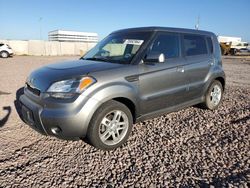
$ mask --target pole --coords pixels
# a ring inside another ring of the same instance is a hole
[[[42,26],[41,25],[42,17],[40,17],[39,20],[40,34],[40,40],[42,40]]]
[[[199,30],[200,20],[200,14],[197,19],[197,22],[195,26],[195,29]]]

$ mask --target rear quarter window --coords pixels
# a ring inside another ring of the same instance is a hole
[[[203,55],[208,53],[205,37],[200,35],[184,34],[184,47],[185,55],[188,56]]]

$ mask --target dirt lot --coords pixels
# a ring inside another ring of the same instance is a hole
[[[198,108],[192,107],[137,124],[133,127],[133,131],[128,141],[124,146],[113,151],[106,152],[98,150],[80,141],[65,141],[50,137],[42,136],[31,129],[20,120],[16,111],[14,103],[16,96],[16,91],[23,86],[26,78],[30,71],[46,64],[62,60],[73,59],[78,57],[16,57],[8,59],[0,59],[0,119],[1,123],[0,130],[0,187],[96,187],[125,187],[132,186],[139,187],[188,186],[207,187],[211,186],[220,187],[250,187],[250,57],[224,58],[223,63],[227,77],[227,84],[223,102],[218,110],[213,111],[202,110]]]

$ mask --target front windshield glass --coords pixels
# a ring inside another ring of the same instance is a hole
[[[101,61],[105,61],[113,63],[120,63],[127,64],[131,62],[131,61],[145,41],[148,40],[150,33],[148,32],[133,32],[129,33],[115,33],[110,35],[97,44],[97,45],[81,58],[81,59]]]

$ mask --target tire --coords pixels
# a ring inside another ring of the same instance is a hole
[[[237,50],[235,49],[230,49],[230,55],[236,55]]]
[[[95,147],[99,149],[106,150],[111,150],[116,148],[120,146],[125,143],[128,138],[130,134],[132,129],[133,119],[132,115],[129,109],[123,104],[116,101],[112,100],[107,102],[100,106],[94,114],[90,122],[89,127],[87,133],[87,139],[88,143]]]
[[[9,53],[6,51],[2,51],[1,53],[0,51],[0,56],[3,58],[8,58],[9,57]]]
[[[223,97],[223,88],[221,82],[220,82],[217,80],[216,80],[212,82],[212,83],[209,87],[205,95],[205,99],[204,103],[201,104],[201,108],[202,107],[206,109],[212,110],[217,109],[221,102]]]

